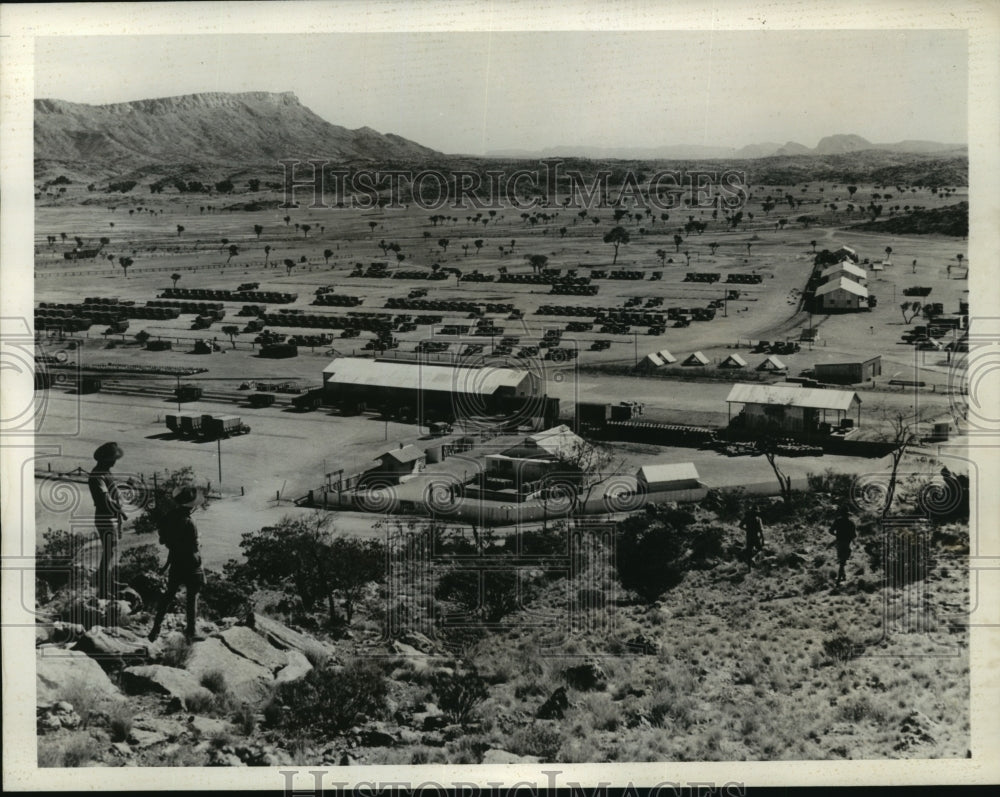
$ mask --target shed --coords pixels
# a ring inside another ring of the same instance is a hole
[[[397,448],[388,450],[376,458],[381,464],[373,471],[402,481],[407,477],[422,472],[426,464],[426,456],[425,452],[412,445],[401,445]]]
[[[775,372],[788,370],[787,366],[776,355],[769,355],[757,366],[756,370],[761,371],[766,371]]]
[[[682,364],[684,366],[706,366],[710,364],[709,359],[700,351],[696,351],[687,357]]]
[[[747,363],[739,354],[729,354],[719,365],[720,368],[735,369],[747,367]]]
[[[769,385],[735,384],[726,400],[730,413],[730,422],[745,428],[762,428],[774,426],[786,433],[814,434],[821,431],[820,425],[831,421],[842,425],[849,412],[856,410],[858,426],[860,423],[861,398],[853,391],[804,387],[796,385]],[[742,404],[742,408],[736,419],[732,417],[732,404]]]
[[[816,290],[815,297],[823,311],[846,311],[865,310],[869,309],[868,299],[869,295],[867,288],[842,275],[822,285]]]
[[[837,384],[856,384],[873,379],[882,374],[881,355],[876,355],[868,359],[848,362],[830,363],[815,363],[814,370],[816,379],[822,382]]]
[[[642,490],[649,492],[676,490],[697,489],[700,485],[698,472],[694,464],[690,462],[682,463],[665,463],[644,465],[638,469],[636,476],[637,486]]]

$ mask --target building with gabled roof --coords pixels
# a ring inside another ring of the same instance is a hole
[[[771,428],[789,434],[815,434],[821,432],[821,424],[832,423],[843,426],[845,421],[854,421],[847,416],[856,411],[857,424],[860,425],[861,398],[853,391],[802,387],[798,385],[765,385],[740,383],[733,386],[726,400],[729,410],[730,424],[749,429],[760,429]],[[734,404],[743,406],[735,419],[732,414]]]
[[[396,482],[403,482],[423,471],[426,465],[426,453],[413,445],[405,445],[401,444],[396,448],[387,450],[375,458],[380,463],[377,467],[367,471],[368,474],[377,475]]]
[[[696,489],[700,487],[699,474],[695,465],[689,461],[680,463],[657,463],[644,465],[637,470],[636,477],[637,485],[641,491],[648,493],[662,491]]]
[[[869,294],[867,288],[844,276],[839,276],[818,287],[815,292],[815,298],[820,308],[824,312],[869,310]]]
[[[821,273],[821,278],[827,282],[838,277],[842,276],[852,280],[861,285],[866,285],[867,281],[867,272],[847,259],[839,263],[825,268]]]

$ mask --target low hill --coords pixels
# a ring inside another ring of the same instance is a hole
[[[437,154],[432,150],[393,134],[383,134],[369,128],[352,130],[329,123],[301,104],[294,93],[251,92],[247,93],[206,93],[105,105],[88,105],[53,99],[35,100],[34,141],[36,163],[56,162],[65,166],[76,165],[90,174],[117,174],[155,164],[197,163],[201,165],[276,164],[277,160],[319,158],[335,161],[362,161],[419,158]]]
[[[918,210],[908,214],[852,226],[852,229],[890,234],[938,234],[966,238],[968,234],[968,202],[961,202],[943,208]]]

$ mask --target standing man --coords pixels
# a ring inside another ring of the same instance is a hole
[[[188,485],[177,488],[172,495],[175,506],[162,521],[160,531],[160,540],[169,550],[167,565],[169,569],[168,585],[160,600],[153,626],[148,636],[151,642],[157,639],[165,615],[173,601],[179,587],[184,585],[186,593],[186,626],[185,635],[189,641],[197,641],[196,626],[198,595],[205,581],[200,555],[197,529],[191,518],[191,512],[205,503],[204,491],[199,487]]]
[[[88,484],[95,508],[95,526],[102,545],[102,553],[97,575],[98,598],[114,601],[117,587],[116,579],[117,571],[117,541],[121,536],[121,524],[125,518],[116,484],[110,470],[123,455],[123,450],[114,442],[107,442],[96,449],[93,456],[97,463],[89,476]],[[109,625],[113,626],[117,624],[109,613]]]
[[[856,526],[849,513],[848,504],[841,504],[838,515],[830,529],[830,534],[835,535],[839,568],[837,579],[838,585],[845,580],[845,566],[851,554],[851,545],[856,536]]]
[[[763,525],[759,511],[756,506],[752,506],[746,514],[742,524],[746,534],[746,542],[745,551],[748,569],[752,569],[753,565],[753,557],[764,548]]]

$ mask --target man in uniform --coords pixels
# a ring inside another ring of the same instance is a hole
[[[830,529],[830,533],[836,537],[837,554],[839,567],[837,579],[838,584],[845,580],[845,566],[851,554],[851,545],[856,536],[856,525],[850,516],[848,504],[843,504],[838,511],[838,515]]]
[[[753,505],[747,512],[742,524],[746,534],[746,542],[745,553],[747,561],[748,569],[752,569],[753,565],[753,558],[755,554],[762,550],[764,546],[763,525],[759,510]]]
[[[198,595],[204,583],[197,529],[191,518],[194,509],[204,504],[205,498],[203,489],[190,485],[177,488],[172,495],[175,506],[162,521],[159,538],[167,547],[169,552],[167,564],[169,568],[168,585],[160,600],[153,626],[148,637],[151,642],[156,640],[166,613],[173,601],[179,587],[183,585],[186,591],[186,626],[185,635],[189,641],[197,641],[196,626]]]

